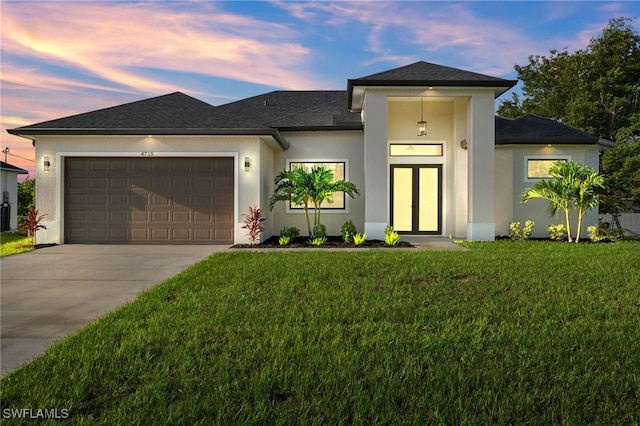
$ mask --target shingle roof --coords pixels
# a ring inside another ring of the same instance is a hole
[[[427,87],[431,86],[438,87],[491,87],[496,88],[496,97],[517,84],[517,80],[509,80],[427,62],[421,61],[418,62],[356,79],[349,79],[347,89],[349,97],[348,104],[350,109],[360,109],[361,93],[356,93],[356,87],[360,87],[357,91],[361,92],[363,87],[372,86],[406,86]]]
[[[10,172],[18,174],[26,174],[30,173],[28,171],[18,167],[10,164],[3,161],[0,161],[0,170],[6,172]]]
[[[555,144],[600,144],[606,146],[614,146],[615,143],[600,138],[553,120],[533,115],[527,115],[515,120],[500,117],[496,117],[496,137],[495,141],[496,145],[517,144],[538,144],[542,143]]]
[[[98,110],[17,128],[14,130],[69,129],[121,129],[178,128],[196,128],[203,127],[208,116],[215,111],[215,107],[204,102],[179,92],[165,95]]]
[[[213,127],[225,127],[243,128],[248,127],[291,128],[337,127],[342,124],[357,125],[361,126],[360,115],[349,111],[346,107],[346,99],[347,95],[345,91],[274,91],[216,107],[216,111],[209,117],[209,124]]]
[[[483,82],[503,84],[510,84],[514,82],[512,81],[464,70],[422,61],[359,78],[351,81],[376,81],[395,82],[402,81],[414,83],[417,82],[431,82],[435,83],[450,82]]]
[[[188,133],[224,134],[245,132],[252,134],[276,132],[281,128],[315,129],[320,128],[363,128],[359,114],[350,112],[346,107],[346,91],[274,91],[216,107],[179,92],[31,125],[9,130],[12,134],[25,135],[61,131],[80,133],[95,132],[114,134],[141,134],[147,132],[156,133],[160,130],[170,130],[177,134],[181,132]]]

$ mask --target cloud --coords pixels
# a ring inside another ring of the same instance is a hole
[[[17,57],[31,57],[55,66],[70,67],[85,74],[88,79],[100,80],[104,84],[140,92],[158,94],[170,91],[174,88],[169,78],[149,77],[149,70],[162,70],[195,73],[292,89],[308,87],[311,74],[302,72],[309,50],[295,41],[297,35],[284,25],[226,13],[217,9],[214,3],[193,3],[191,8],[173,8],[176,3],[68,3],[64,2],[38,3],[11,2],[3,4],[2,29],[3,51]]]

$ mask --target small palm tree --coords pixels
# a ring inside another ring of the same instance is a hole
[[[321,215],[321,206],[325,201],[331,205],[333,202],[333,195],[337,192],[342,192],[353,198],[360,193],[359,192],[356,185],[345,180],[340,180],[333,183],[333,172],[327,168],[323,167],[313,167],[309,174],[310,180],[312,184],[312,188],[310,196],[314,206],[314,229],[321,223],[320,219]]]
[[[291,170],[285,170],[279,173],[275,179],[275,187],[274,192],[270,200],[270,210],[272,210],[275,204],[280,201],[285,201],[294,203],[302,206],[305,212],[306,219],[309,235],[312,236],[311,225],[308,210],[311,199],[310,193],[312,186],[307,172],[301,167],[296,167]]]
[[[291,170],[285,170],[279,173],[275,180],[275,189],[270,201],[270,210],[278,201],[288,201],[302,206],[305,212],[309,236],[313,238],[313,234],[309,212],[309,207],[313,204],[314,212],[314,230],[320,223],[321,206],[323,202],[333,203],[333,193],[341,191],[353,198],[359,193],[356,185],[345,180],[333,182],[333,172],[328,168],[321,166],[315,166],[308,171],[302,167],[296,167]]]
[[[527,188],[522,195],[522,202],[525,203],[532,199],[543,199],[549,202],[548,210],[549,216],[553,216],[560,210],[564,210],[569,243],[573,241],[570,219],[570,211],[576,208],[578,217],[576,242],[579,242],[580,235],[584,214],[598,204],[597,194],[599,189],[604,188],[604,177],[588,166],[575,162],[555,161],[549,169],[550,180],[543,179],[536,184],[534,188]]]

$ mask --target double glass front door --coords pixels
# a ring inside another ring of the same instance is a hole
[[[391,223],[396,231],[409,234],[425,234],[440,235],[442,231],[442,165],[391,165]]]

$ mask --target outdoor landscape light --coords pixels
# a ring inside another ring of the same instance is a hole
[[[424,119],[423,114],[423,98],[421,98],[421,120],[417,122],[417,135],[420,136],[425,136],[427,133],[427,123]]]
[[[44,159],[43,163],[44,167],[44,171],[47,172],[50,170],[50,165],[51,165],[50,161],[49,156],[44,156],[43,161]]]
[[[244,170],[245,172],[249,172],[250,170],[250,158],[248,157],[244,157]]]

